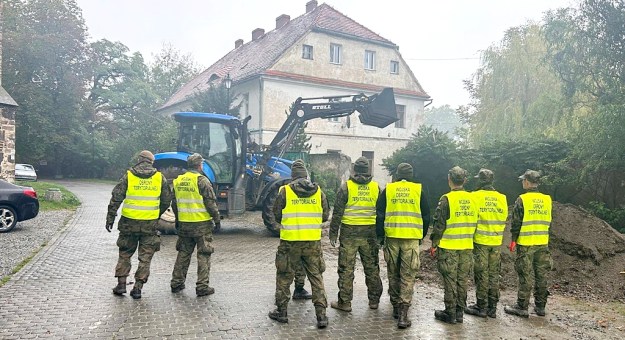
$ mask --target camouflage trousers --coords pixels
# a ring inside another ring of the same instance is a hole
[[[291,297],[290,286],[294,279],[296,266],[301,264],[310,282],[312,290],[312,301],[315,306],[326,308],[327,303],[322,274],[325,270],[325,264],[323,257],[320,241],[289,241],[281,240],[276,253],[275,266],[276,264],[276,281],[275,304],[279,310],[287,310],[288,303]]]
[[[306,273],[304,269],[303,265],[300,260],[300,263],[295,265],[294,271],[295,270],[294,276],[295,288],[296,289],[303,289],[304,285],[305,285]]]
[[[389,283],[388,290],[391,302],[394,307],[398,307],[402,304],[411,304],[414,288],[415,278],[420,266],[419,251],[419,239],[408,239],[392,238],[386,237],[384,249],[384,258],[387,264],[387,271]]]
[[[135,275],[135,282],[142,286],[142,284],[147,282],[150,272],[150,264],[154,254],[160,250],[161,241],[160,236],[155,232],[154,234],[130,233],[120,233],[117,242],[119,249],[119,258],[115,270],[115,277],[127,277],[131,269],[131,258],[138,247],[138,257],[139,263]]]
[[[534,285],[534,298],[536,306],[544,307],[547,302],[548,293],[547,274],[552,269],[553,261],[549,249],[547,245],[535,246],[521,246],[517,245],[517,257],[515,261],[515,268],[519,277],[518,300],[517,302],[520,307],[527,309],[529,304],[532,287],[532,282]]]
[[[500,246],[492,246],[488,245],[474,244],[473,254],[474,266],[474,278],[476,286],[476,296],[477,304],[480,309],[492,308],[497,306],[499,299],[499,278],[501,266]]]
[[[338,286],[339,288],[338,299],[341,304],[351,303],[353,296],[353,286],[356,255],[359,254],[364,269],[366,286],[368,291],[368,299],[370,303],[378,303],[383,290],[382,283],[380,276],[379,259],[379,247],[376,239],[370,238],[341,238],[339,250],[338,267]]]
[[[172,274],[172,279],[170,285],[173,288],[180,286],[185,282],[192,255],[197,245],[197,274],[196,291],[206,291],[209,287],[209,279],[211,254],[215,251],[211,244],[212,240],[212,233],[208,232],[201,236],[189,237],[179,236],[176,245],[176,249],[178,253]]]
[[[460,250],[452,250],[439,247],[437,253],[437,267],[443,279],[444,285],[444,297],[445,311],[449,313],[456,313],[456,311],[462,311],[466,308],[467,290],[467,282],[469,279],[472,262],[472,249]]]

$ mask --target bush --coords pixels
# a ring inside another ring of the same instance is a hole
[[[318,183],[326,197],[331,208],[334,204],[337,190],[340,188],[341,182],[340,178],[332,172],[314,172],[315,176],[314,181]]]
[[[605,206],[604,202],[590,201],[588,211],[607,222],[614,228],[620,232],[625,234],[625,207],[622,206],[618,208],[611,209]]]

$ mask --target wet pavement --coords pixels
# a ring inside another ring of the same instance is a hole
[[[176,255],[175,246],[176,236],[163,235],[161,250],[153,259],[149,281],[144,286],[142,300],[134,300],[128,296],[119,297],[112,294],[111,289],[116,283],[113,273],[117,258],[116,232],[107,233],[104,227],[106,209],[113,185],[87,182],[62,182],[80,198],[83,204],[65,230],[54,238],[33,260],[0,289],[0,339],[54,338],[59,339],[134,339],[139,338],[172,339],[204,338],[219,339],[389,339],[527,339],[531,338],[554,339],[568,338],[591,339],[622,338],[624,333],[618,330],[607,331],[579,325],[549,311],[546,317],[531,315],[529,319],[521,319],[503,314],[503,307],[500,303],[497,319],[481,319],[466,315],[464,324],[448,325],[433,319],[434,308],[442,308],[442,290],[439,286],[421,282],[417,283],[410,315],[412,327],[399,331],[392,316],[392,308],[385,290],[378,310],[368,309],[363,273],[359,263],[354,286],[353,312],[345,313],[328,308],[329,326],[322,330],[317,329],[313,304],[309,301],[291,301],[289,308],[289,324],[280,324],[268,318],[266,314],[274,308],[275,271],[274,260],[278,240],[267,233],[255,212],[239,220],[222,222],[222,232],[215,235],[211,272],[211,285],[217,291],[214,295],[197,298],[194,289],[196,262],[192,260],[185,290],[176,294],[170,293],[169,282]],[[327,268],[324,279],[329,302],[335,300],[338,292],[335,251],[325,251]],[[502,296],[503,302],[513,302],[512,296]],[[133,260],[133,272],[136,267],[136,254]],[[384,286],[389,286],[382,271]]]

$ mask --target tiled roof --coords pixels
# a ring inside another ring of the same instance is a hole
[[[166,108],[184,101],[197,92],[206,91],[209,87],[209,82],[218,78],[223,78],[227,74],[238,83],[262,74],[268,69],[293,45],[307,33],[315,28],[357,38],[371,40],[395,46],[392,42],[382,37],[358,23],[326,4],[322,4],[310,12],[295,18],[279,29],[275,29],[254,40],[247,43],[231,51],[176,92],[159,110]]]
[[[18,105],[13,99],[6,91],[1,85],[0,88],[0,106],[18,106]]]

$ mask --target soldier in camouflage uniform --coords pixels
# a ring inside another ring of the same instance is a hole
[[[383,289],[379,273],[379,248],[376,233],[375,204],[380,191],[378,184],[370,179],[373,177],[369,173],[369,161],[364,157],[359,157],[353,165],[354,172],[348,181],[342,185],[336,196],[329,236],[331,244],[334,248],[340,229],[340,244],[338,262],[338,284],[339,288],[338,301],[331,302],[331,307],[337,309],[348,312],[352,311],[351,302],[353,295],[353,285],[355,261],[357,254],[359,254],[365,273],[365,282],[368,289],[369,308],[377,309]],[[354,192],[349,191],[350,186]]]
[[[194,250],[197,245],[197,275],[196,292],[197,296],[209,295],[214,293],[214,288],[209,286],[210,261],[214,249],[211,244],[212,240],[212,232],[220,222],[220,216],[217,205],[216,198],[212,185],[209,179],[203,175],[201,171],[204,160],[200,154],[195,153],[187,157],[187,166],[188,172],[180,176],[173,182],[175,198],[172,202],[172,208],[177,219],[176,225],[178,236],[176,247],[178,254],[172,274],[171,291],[175,293],[185,288],[185,282],[190,261]]]
[[[463,321],[463,314],[466,307],[467,285],[471,269],[472,261],[473,238],[477,226],[478,210],[472,195],[462,189],[466,181],[466,171],[457,166],[450,169],[448,176],[448,182],[451,192],[442,196],[435,211],[433,229],[431,236],[432,245],[431,252],[432,256],[437,258],[437,267],[442,276],[444,283],[444,298],[445,310],[435,310],[435,318],[442,321],[452,324]]]
[[[108,206],[108,211],[106,223],[106,231],[111,232],[119,208],[123,201],[122,216],[118,222],[119,236],[117,242],[119,249],[119,258],[115,271],[115,275],[118,279],[118,284],[113,290],[113,294],[120,295],[126,293],[126,280],[131,268],[131,258],[137,249],[139,262],[135,275],[135,283],[130,295],[136,299],[140,299],[142,286],[148,280],[151,260],[155,252],[160,250],[161,239],[157,229],[157,221],[161,214],[169,207],[172,197],[171,192],[165,177],[153,167],[154,157],[150,151],[144,150],[139,154],[138,163],[129,169],[112,191],[112,197]]]
[[[548,246],[552,209],[552,202],[550,196],[540,193],[537,188],[541,176],[537,171],[527,170],[523,175],[519,177],[526,192],[516,199],[513,209],[511,224],[511,242],[509,248],[511,252],[516,250],[517,256],[515,266],[519,279],[518,296],[516,305],[503,308],[506,313],[523,317],[529,317],[528,309],[532,287],[532,275],[535,280],[534,287],[535,313],[539,316],[545,316],[545,307],[549,293],[547,279],[548,271],[552,269],[553,261]]]
[[[430,209],[420,183],[409,182],[413,177],[413,169],[411,165],[406,163],[400,163],[397,168],[394,182],[387,184],[386,188],[381,192],[376,203],[376,221],[378,237],[384,245],[384,257],[387,263],[387,269],[389,284],[388,290],[393,308],[393,317],[398,319],[397,328],[406,328],[411,326],[411,322],[408,318],[408,313],[414,291],[415,278],[420,266],[419,251],[419,246],[423,237],[427,234],[430,220]]]
[[[315,307],[318,328],[325,328],[328,323],[326,313],[327,303],[322,274],[325,270],[321,244],[321,224],[328,219],[330,211],[326,197],[316,183],[311,183],[307,178],[307,172],[302,160],[297,160],[292,164],[291,175],[296,180],[281,188],[275,202],[274,213],[276,221],[281,224],[280,229],[280,235],[281,241],[276,253],[276,288],[275,299],[276,309],[268,314],[270,318],[282,323],[288,323],[287,309],[290,298],[290,287],[294,277],[294,267],[301,262],[311,284],[312,290],[312,300]]]
[[[476,304],[470,306],[465,309],[466,314],[495,318],[497,306],[499,299],[499,278],[501,266],[500,252],[505,224],[508,214],[508,209],[506,196],[497,192],[493,186],[494,174],[490,169],[481,169],[476,177],[478,181],[478,189],[472,193],[478,206],[478,226],[474,236],[474,247],[473,251],[474,265],[474,276],[476,287]]]

